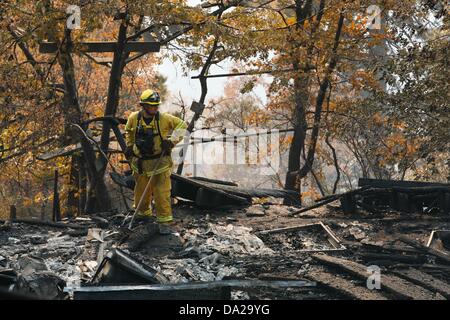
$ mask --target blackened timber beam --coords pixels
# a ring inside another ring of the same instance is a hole
[[[388,292],[395,294],[399,299],[432,300],[445,300],[445,298],[440,295],[438,296],[432,292],[426,289],[416,285],[396,276],[383,272],[381,275],[381,288],[378,292],[382,294]],[[356,262],[326,255],[315,254],[311,257],[319,263],[340,271],[347,274],[352,275],[363,281],[367,281],[368,273],[367,266],[361,264]]]
[[[194,300],[199,299],[206,300],[212,300],[219,299],[226,300],[230,299],[231,288],[241,288],[241,289],[262,287],[263,288],[292,288],[315,287],[315,282],[299,280],[287,281],[240,280],[223,280],[225,281],[203,282],[197,282],[173,284],[168,284],[125,286],[106,286],[84,287],[76,288],[73,293],[75,300],[95,299],[99,300],[103,299],[138,300],[148,300],[146,299],[159,300],[173,299],[178,300]],[[65,291],[71,290],[66,287]]]
[[[407,188],[416,187],[423,187],[440,186],[449,187],[450,184],[441,183],[433,182],[409,181],[401,180],[386,180],[380,179],[360,178],[358,182],[359,187],[367,186],[375,188],[380,188],[403,187]]]

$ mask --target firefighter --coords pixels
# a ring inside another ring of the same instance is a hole
[[[148,89],[142,93],[140,100],[141,110],[132,113],[128,118],[126,126],[126,147],[125,156],[130,162],[132,171],[136,182],[134,192],[134,205],[137,219],[154,219],[155,215],[151,206],[152,198],[154,199],[156,218],[161,234],[171,233],[173,220],[171,204],[171,175],[173,164],[171,153],[172,148],[183,139],[187,126],[184,121],[170,114],[159,112],[160,98],[158,92]],[[149,180],[152,175],[149,192],[143,195]],[[141,206],[136,209],[142,196]]]

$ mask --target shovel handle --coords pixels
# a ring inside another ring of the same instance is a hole
[[[144,190],[143,194],[142,194],[138,203],[135,209],[131,220],[129,224],[128,229],[131,230],[132,225],[134,221],[134,219],[139,207],[140,207],[143,201],[145,195],[147,194],[148,190],[150,187],[151,182],[155,174],[156,169],[159,165],[164,154],[165,153],[161,153],[161,155],[155,165],[152,171],[152,175],[151,175],[149,180]]]

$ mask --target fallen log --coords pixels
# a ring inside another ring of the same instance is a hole
[[[299,210],[291,213],[289,215],[293,216],[315,209],[339,199],[339,196],[335,196],[327,199],[319,203],[317,203],[313,205]]]
[[[304,208],[294,212],[290,213],[291,216],[293,216],[306,212],[310,210],[315,209],[332,202],[337,200],[343,197],[351,195],[354,195],[366,190],[368,188],[359,188],[361,189],[357,189],[353,190],[340,194],[329,196],[323,198],[324,200],[317,203],[308,207]]]

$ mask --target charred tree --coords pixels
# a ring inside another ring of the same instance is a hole
[[[328,88],[330,84],[331,77],[335,69],[337,62],[337,50],[342,31],[344,16],[341,12],[339,19],[330,59],[323,79],[320,83],[315,105],[314,114],[313,125],[307,153],[305,159],[305,163],[300,167],[300,156],[305,149],[305,145],[307,129],[306,109],[308,105],[309,97],[308,90],[309,80],[309,75],[305,72],[300,73],[294,80],[295,111],[294,112],[294,137],[289,152],[288,175],[287,173],[285,188],[289,190],[293,190],[297,191],[301,194],[300,180],[306,176],[311,171],[315,156],[316,148],[319,135],[323,105]],[[297,21],[304,21],[311,13],[311,1],[309,1],[302,7],[302,1],[296,1],[296,7]],[[316,29],[320,23],[321,16],[317,16]],[[294,67],[300,67],[300,63],[298,60],[294,62]],[[307,55],[309,58],[312,48],[310,46],[307,51]],[[297,24],[297,28],[302,28],[302,24]],[[321,7],[325,4],[322,0]],[[304,71],[308,66],[303,66]]]
[[[98,208],[102,207],[102,210],[110,210],[110,198],[105,185],[104,181],[97,171],[95,157],[95,152],[92,145],[83,137],[77,132],[73,125],[75,124],[80,125],[82,121],[81,112],[78,99],[74,66],[70,51],[72,44],[70,30],[66,29],[64,38],[61,44],[59,53],[57,53],[57,59],[63,73],[64,86],[65,88],[63,102],[64,124],[65,122],[64,131],[66,143],[77,143],[80,138],[85,162],[89,173],[88,186],[88,200],[83,211],[87,213],[95,212],[96,208],[95,203]]]

